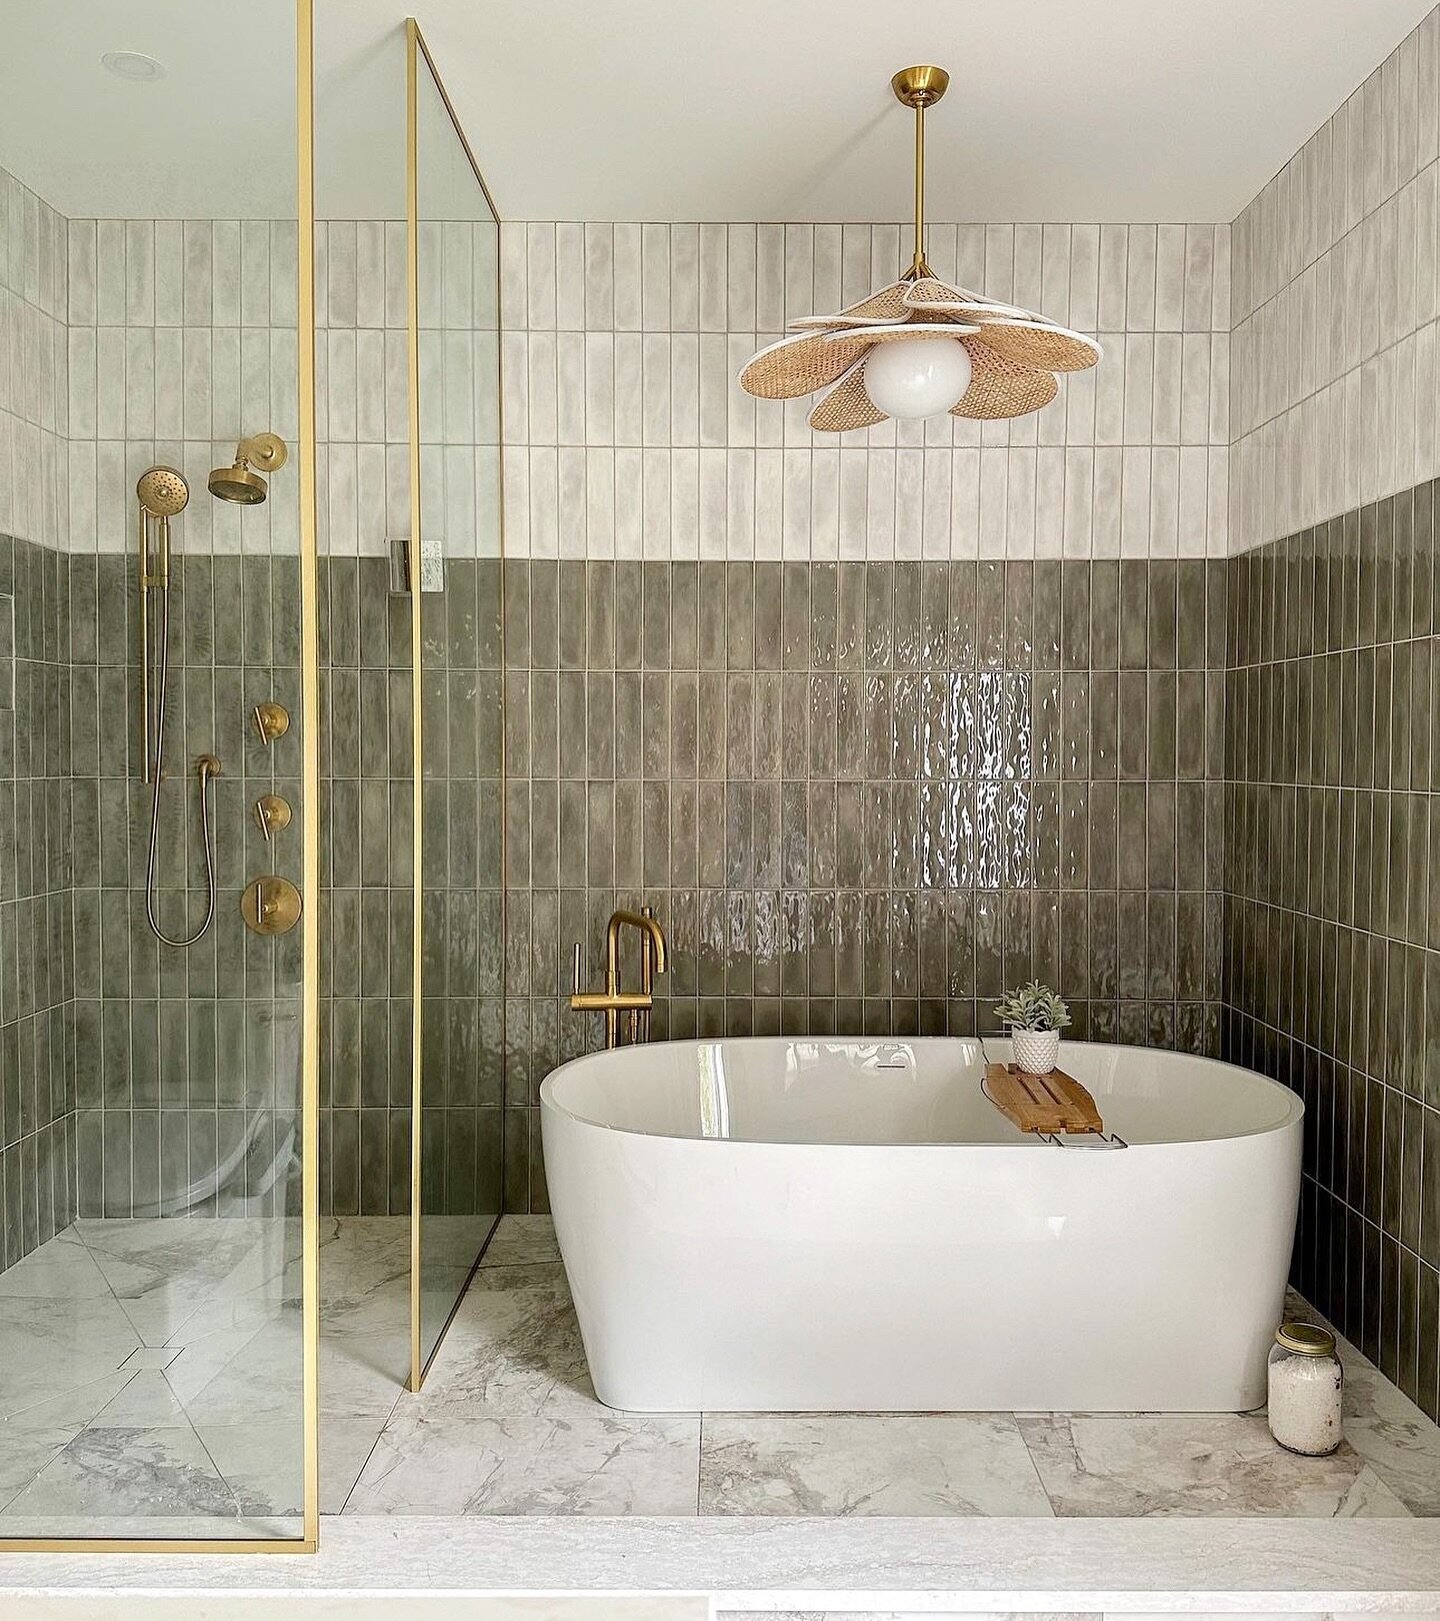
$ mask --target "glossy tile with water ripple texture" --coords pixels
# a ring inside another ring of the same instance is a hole
[[[701,1447],[700,1506],[701,1514],[918,1515],[1047,1516],[1052,1510],[1014,1419],[1010,1414],[816,1414],[812,1415],[706,1414]]]
[[[672,938],[672,970],[656,983],[655,1035],[972,1032],[994,1022],[990,1007],[1005,984],[1038,975],[1071,1001],[1076,1039],[1127,1040],[1212,1053],[1218,1041],[1218,912],[1206,904],[1222,888],[1223,737],[1201,722],[1211,675],[1224,692],[1208,619],[1222,613],[1225,563],[1196,559],[1118,560],[645,563],[637,601],[621,591],[622,570],[513,557],[505,566],[522,622],[526,574],[578,607],[570,659],[549,634],[528,638],[507,683],[513,728],[542,689],[544,713],[529,709],[530,748],[518,741],[506,794],[514,809],[510,890],[509,1061],[524,1077],[507,1098],[511,1154],[506,1198],[546,1208],[536,1092],[546,1073],[596,1039],[596,1021],[577,1019],[564,1001],[571,944],[579,938],[590,967],[603,960],[603,921],[616,903],[650,902]],[[638,680],[611,635],[585,640],[582,606],[598,590],[606,626],[640,621]],[[953,914],[924,953],[914,951],[908,920],[954,900]]]

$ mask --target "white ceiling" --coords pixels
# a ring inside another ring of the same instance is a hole
[[[172,0],[0,0],[0,163],[68,217],[282,216],[295,213],[295,115],[296,37],[294,0],[185,0],[183,7]],[[118,49],[152,55],[166,67],[166,77],[153,84],[118,79],[99,64],[101,53]]]
[[[910,121],[888,92],[889,74],[912,61],[935,61],[952,71],[951,93],[929,119],[931,217],[973,220],[1228,220],[1426,13],[1432,0],[962,0],[908,6],[864,0],[412,0],[503,216],[514,219],[896,220],[909,212]],[[69,215],[290,213],[293,209],[290,0],[3,0],[10,21],[0,62],[0,160]],[[402,184],[399,29],[405,0],[316,0],[321,210],[336,216],[397,213]],[[159,85],[122,83],[99,68],[102,50],[148,51],[170,69]]]

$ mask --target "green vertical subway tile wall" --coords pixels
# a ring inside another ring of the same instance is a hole
[[[1005,987],[1038,974],[1070,999],[1076,1037],[1219,1051],[1226,564],[1204,560],[860,563],[549,561],[506,562],[506,767],[509,1204],[545,1208],[536,1100],[546,1072],[596,1043],[600,1027],[567,1007],[572,942],[581,942],[586,983],[601,983],[605,919],[617,905],[653,904],[671,939],[672,971],[658,982],[654,1035],[970,1033],[995,1027],[991,1004]]]
[[[1296,1284],[1432,1417],[1440,1413],[1436,1348],[1440,1314],[1440,913],[1433,900],[1440,869],[1440,603],[1435,563],[1437,488],[1428,482],[1247,553],[1231,561],[1223,1055],[1283,1081],[1303,1096],[1308,1111]]]
[[[0,535],[0,1268],[9,1265],[70,1224],[75,1212],[75,1037],[72,912],[72,851],[69,836],[69,558],[50,548]]]
[[[299,932],[264,939],[246,929],[237,903],[246,884],[267,871],[300,883],[302,803],[298,559],[292,556],[190,554],[178,550],[172,561],[168,757],[161,793],[157,911],[168,932],[191,931],[205,910],[205,872],[194,776],[195,756],[211,750],[224,766],[212,789],[218,901],[214,924],[199,943],[184,952],[159,945],[147,927],[144,895],[151,787],[143,782],[133,558],[115,553],[70,558],[71,698],[78,1212],[82,1216],[267,1214],[293,1207],[297,1182],[301,969]],[[289,827],[267,842],[254,815],[255,801],[267,791],[282,794],[297,812]],[[251,720],[254,705],[270,698],[285,705],[293,717],[289,732],[267,747]]]
[[[411,1022],[414,849],[410,598],[393,590],[388,559],[330,557],[321,564],[322,780],[322,1208],[332,1214],[402,1214],[409,1210],[412,1093]],[[500,771],[502,757],[499,563],[449,559],[444,589],[423,599],[422,700],[424,735],[424,1045],[426,1128],[438,1146],[425,1154],[427,1213],[465,1216],[499,1208],[504,1063]]]

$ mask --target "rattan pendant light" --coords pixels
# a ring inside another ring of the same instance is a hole
[[[868,427],[890,416],[916,418],[944,412],[966,419],[999,420],[1023,415],[1047,405],[1059,392],[1055,373],[1088,369],[1101,357],[1100,344],[1033,313],[937,279],[926,261],[924,249],[924,116],[948,87],[948,73],[931,65],[903,69],[890,81],[897,99],[915,112],[915,237],[912,263],[898,281],[833,315],[804,317],[790,323],[793,334],[757,352],[744,367],[738,380],[747,393],[760,398],[789,399],[827,389],[809,417],[812,428],[835,432]]]

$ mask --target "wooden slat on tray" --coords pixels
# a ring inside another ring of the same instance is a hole
[[[1034,1076],[1021,1071],[1018,1066],[991,1063],[985,1069],[986,1090],[992,1102],[1022,1131],[1045,1133],[1104,1133],[1103,1122],[1093,1098],[1082,1084],[1063,1071],[1055,1070],[1044,1076]]]

